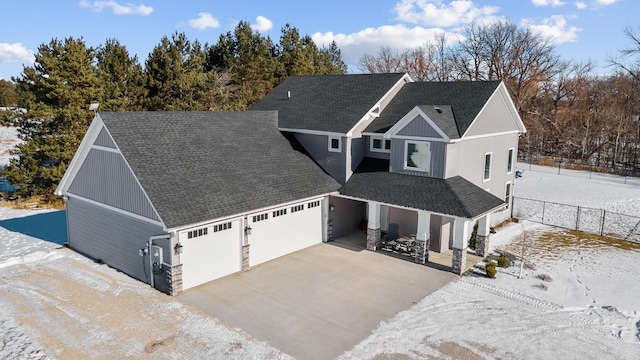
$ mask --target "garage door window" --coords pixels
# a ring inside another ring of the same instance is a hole
[[[230,229],[232,228],[232,222],[227,222],[229,223],[226,223],[215,225],[213,230],[214,232],[218,232]]]
[[[316,201],[309,202],[307,208],[311,208],[315,207],[320,206],[320,201],[318,200]]]
[[[208,231],[208,228],[200,228],[202,229],[191,230],[193,231],[188,231],[188,237],[189,239],[201,236],[207,235]]]
[[[292,213],[304,210],[304,205],[296,205],[291,208],[291,211]]]
[[[287,209],[281,209],[279,210],[273,211],[273,217],[277,217],[279,216],[286,215],[287,213]]]
[[[268,213],[262,213],[264,214],[254,215],[253,218],[252,217],[254,223],[257,222],[265,220],[269,219],[268,218]]]

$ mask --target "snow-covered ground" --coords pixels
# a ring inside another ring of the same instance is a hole
[[[416,359],[433,358],[456,359],[526,359],[587,358],[640,359],[640,276],[640,244],[608,242],[596,237],[531,223],[526,221],[499,228],[492,238],[492,250],[503,249],[515,253],[521,252],[521,235],[526,233],[528,265],[519,280],[519,263],[498,271],[496,280],[478,276],[465,276],[428,296],[411,308],[382,323],[362,342],[342,355],[341,359]],[[104,265],[98,264],[62,246],[66,239],[64,212],[49,210],[16,210],[0,207],[0,359],[130,358],[205,359],[285,359],[290,357],[276,349],[213,318]],[[615,209],[627,213],[637,210],[640,197],[637,186],[625,186],[617,178],[611,181],[538,173],[527,170],[515,187],[515,195],[559,202],[576,201],[576,205]]]

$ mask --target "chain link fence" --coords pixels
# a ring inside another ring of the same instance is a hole
[[[514,197],[513,202],[513,216],[535,222],[569,229],[573,229],[589,233],[625,240],[640,242],[640,217],[610,212],[603,209],[598,209],[524,198]]]

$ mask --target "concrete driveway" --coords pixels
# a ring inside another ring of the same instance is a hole
[[[400,311],[407,309],[429,294],[457,278],[454,274],[362,249],[323,243],[260,265],[246,272],[232,275],[212,282],[188,291],[177,297],[182,301],[203,311],[299,359],[334,359],[360,342],[381,322],[391,318]]]

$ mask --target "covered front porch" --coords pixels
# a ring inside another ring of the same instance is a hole
[[[430,264],[433,260],[446,261],[452,273],[461,274],[467,269],[467,260],[477,260],[469,257],[468,243],[475,225],[477,225],[475,257],[479,260],[487,255],[489,244],[491,213],[504,207],[503,201],[461,177],[443,179],[386,172],[364,172],[353,174],[349,181],[339,189],[339,195],[330,196],[330,209],[329,220],[331,229],[339,230],[332,234],[333,240],[349,234],[355,230],[351,225],[361,215],[361,232],[366,238],[366,250],[387,252],[391,255],[405,257],[420,264]]]

